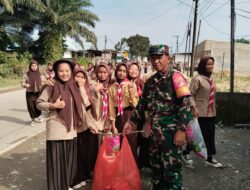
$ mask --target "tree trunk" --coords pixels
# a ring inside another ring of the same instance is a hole
[[[63,41],[62,34],[58,33],[57,30],[53,30],[55,31],[46,32],[48,31],[43,32],[40,37],[41,39],[42,47],[41,45],[42,51],[42,60],[45,64],[46,63],[49,61],[55,61],[62,58],[63,54],[62,39]]]

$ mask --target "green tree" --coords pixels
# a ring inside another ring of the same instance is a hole
[[[55,60],[61,57],[63,52],[63,48],[62,44],[63,40],[63,37],[69,36],[73,38],[78,43],[83,47],[83,43],[82,38],[86,38],[86,40],[92,42],[96,46],[97,39],[94,33],[86,27],[95,27],[95,22],[99,20],[97,16],[85,8],[92,6],[90,0],[55,0],[51,1],[47,0],[41,0],[45,7],[45,10],[41,16],[40,19],[41,22],[39,23],[41,27],[39,35],[41,43],[43,48],[41,49],[44,61]]]
[[[13,13],[13,4],[12,0],[0,0],[0,7],[2,7],[9,12]]]
[[[150,46],[150,41],[148,37],[145,37],[138,34],[131,36],[126,40],[126,42],[129,48],[129,52],[131,55],[132,56],[140,56],[144,57],[147,56],[148,51]]]
[[[63,40],[66,36],[70,36],[78,43],[83,47],[83,42],[82,38],[84,38],[88,41],[92,42],[96,46],[97,40],[95,34],[89,30],[89,27],[95,27],[95,22],[100,19],[93,13],[86,8],[92,6],[91,1],[89,0],[43,0],[39,1],[35,0],[12,0],[14,4],[22,2],[24,3],[20,5],[14,6],[13,18],[23,18],[19,20],[24,20],[24,16],[27,15],[26,22],[19,22],[17,26],[13,24],[12,27],[17,29],[17,31],[25,32],[27,31],[30,35],[36,28],[39,32],[39,39],[31,46],[35,48],[40,52],[43,63],[49,60],[55,60],[62,57],[63,49]],[[25,1],[25,6],[30,8],[29,11],[21,9],[24,5]],[[11,20],[17,23],[17,20]],[[39,11],[36,7],[40,7]],[[32,7],[33,4],[35,7]]]
[[[236,39],[235,42],[239,43],[250,44],[250,40],[244,39],[246,38],[242,38],[240,39]]]
[[[126,47],[127,46],[126,41],[127,39],[126,38],[122,38],[117,44],[116,43],[114,47],[116,51],[123,51]]]

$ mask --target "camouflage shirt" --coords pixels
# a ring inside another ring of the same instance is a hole
[[[180,129],[185,130],[189,121],[190,121],[191,117],[189,101],[187,96],[178,99],[175,92],[172,79],[173,73],[176,72],[172,68],[163,74],[159,73],[152,75],[146,82],[144,88],[142,97],[141,97],[137,106],[130,119],[133,123],[137,124],[144,123],[145,119],[149,120],[152,126],[152,129],[157,128],[161,129],[164,128],[168,128],[174,130]],[[148,118],[145,118],[145,111],[149,112],[148,113]]]

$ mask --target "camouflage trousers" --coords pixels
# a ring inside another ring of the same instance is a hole
[[[178,149],[178,147],[173,143],[174,137],[176,130],[166,128],[162,129],[158,128],[156,133],[153,132],[150,142],[150,152],[149,156],[150,162],[154,175],[152,179],[153,186],[153,190],[181,190],[182,184],[182,151]]]

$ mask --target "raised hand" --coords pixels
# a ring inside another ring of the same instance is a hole
[[[50,86],[54,86],[55,82],[55,80],[53,79],[49,79],[46,81],[46,85]]]
[[[61,94],[53,105],[55,107],[53,108],[59,109],[63,109],[65,106],[65,101],[61,100]]]
[[[25,83],[25,87],[28,88],[31,86],[31,85],[27,83],[26,85]]]
[[[76,81],[79,87],[83,87],[85,85],[86,79],[80,78],[76,78]]]

